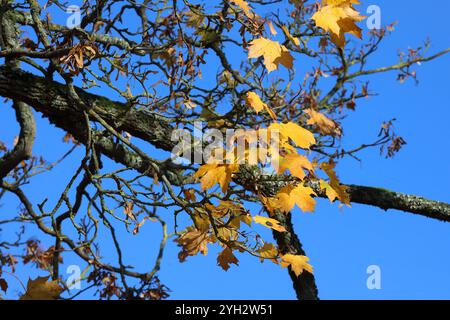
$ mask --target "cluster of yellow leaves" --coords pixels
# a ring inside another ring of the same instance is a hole
[[[283,123],[274,122],[266,129],[259,129],[258,136],[266,135],[269,139],[274,139],[281,148],[289,152],[286,156],[281,157],[278,172],[282,173],[289,169],[292,174],[300,179],[305,177],[304,169],[312,171],[312,165],[306,157],[298,154],[295,147],[304,149],[308,149],[316,143],[314,136],[310,131],[293,122]],[[239,164],[242,159],[238,158],[235,153],[237,149],[227,152],[221,149],[217,149],[216,152],[221,152],[225,163],[221,163],[213,157],[205,164],[198,169],[194,176],[195,178],[200,180],[201,184],[201,189],[204,191],[213,187],[214,185],[219,184],[224,194],[227,190],[234,174],[239,171]],[[260,99],[258,95],[254,94],[250,94],[251,103],[256,106],[257,110],[267,109],[271,111]],[[250,151],[248,148],[244,156],[247,158]],[[290,144],[292,140],[294,145]]]
[[[289,171],[290,175],[300,180],[284,186],[273,198],[266,198],[259,194],[261,201],[270,212],[277,210],[289,213],[296,205],[304,212],[314,212],[317,194],[307,183],[307,175],[315,176],[314,170],[318,165],[313,163],[305,156],[298,153],[298,148],[308,150],[316,143],[313,133],[293,122],[279,123],[275,113],[261,98],[257,93],[249,91],[245,98],[247,105],[257,113],[267,112],[274,122],[267,128],[258,129],[258,136],[262,132],[267,134],[269,140],[274,137],[278,137],[279,155],[278,161],[274,167],[279,175]],[[176,240],[183,249],[180,255],[180,260],[184,260],[186,256],[207,252],[207,243],[216,242],[219,238],[231,242],[236,241],[241,222],[251,225],[252,221],[279,232],[286,232],[285,227],[276,219],[259,216],[251,217],[242,206],[231,201],[221,201],[219,205],[206,204],[204,209],[198,209],[198,214],[193,218],[195,227],[190,227]],[[322,4],[312,18],[319,27],[330,33],[331,40],[340,47],[345,46],[345,34],[349,33],[361,38],[361,29],[355,24],[365,19],[352,5],[359,4],[359,0],[322,0]],[[260,36],[249,43],[248,52],[248,59],[263,57],[265,66],[269,73],[277,69],[281,65],[292,70],[294,58],[286,47],[278,42]],[[222,163],[213,161],[201,166],[195,174],[195,178],[200,180],[203,192],[218,183],[225,194],[233,177],[239,170],[238,162]],[[281,255],[273,244],[266,243],[256,250],[262,261],[269,259],[283,267],[289,267],[298,276],[305,270],[312,273],[312,268],[306,256],[289,254]],[[346,186],[341,185],[334,170],[335,162],[321,163],[320,168],[328,177],[328,181],[320,180],[320,187],[332,203],[338,198],[341,203],[349,205],[350,201]],[[342,132],[339,124],[311,107],[304,112],[308,117],[307,123],[323,135],[341,136]],[[236,247],[225,246],[224,250],[217,256],[217,264],[227,271],[232,263],[238,265],[238,260],[233,253]],[[258,17],[252,10],[248,2],[243,0],[229,0],[235,5],[251,20]],[[210,215],[216,219],[228,218],[227,227],[219,227],[216,235],[209,235],[210,225]],[[300,40],[292,35],[286,26],[281,26],[285,38],[295,46],[300,46]],[[278,34],[272,22],[267,21],[272,36]],[[184,193],[187,200],[196,201],[194,192]],[[232,82],[224,74],[224,82],[233,87],[237,84]],[[201,23],[192,16],[192,24]]]
[[[193,28],[198,29],[203,25],[204,21],[204,16],[196,14],[195,12],[191,11],[187,11],[185,14],[187,18],[186,25]]]
[[[345,34],[349,33],[361,38],[362,36],[361,29],[355,24],[367,18],[354,9],[353,4],[360,4],[359,0],[322,0],[322,4],[319,9],[312,17],[317,26],[330,33],[331,40],[340,47],[344,47],[346,41]],[[288,49],[283,45],[276,41],[263,37],[252,40],[249,44],[248,59],[263,57],[265,66],[269,73],[277,69],[280,64],[289,69],[293,69],[293,61],[294,59]],[[233,0],[232,2],[239,6],[247,16],[251,18],[255,16],[247,2],[242,0]],[[300,40],[292,35],[286,26],[281,26],[282,30],[286,38],[295,46],[300,46]],[[276,35],[277,33],[272,23],[269,20],[269,27],[272,34]]]
[[[322,0],[322,5],[318,11],[314,14],[312,18],[315,22],[317,26],[330,33],[331,39],[335,44],[342,48],[345,46],[345,33],[350,33],[360,38],[362,37],[361,30],[355,23],[365,19],[365,16],[363,16],[357,11],[353,7],[354,4],[360,4],[359,0]]]
[[[228,228],[220,227],[217,236],[227,241],[231,242],[235,241],[236,232],[232,229],[240,229],[240,222],[244,222],[250,226],[252,220],[257,223],[280,232],[286,232],[286,230],[277,220],[260,216],[251,217],[241,205],[231,201],[223,201],[223,199],[217,207],[208,203],[205,207],[214,218],[220,218],[227,217],[228,223]],[[184,262],[187,256],[193,256],[199,253],[206,254],[208,250],[206,244],[217,242],[216,236],[208,234],[209,224],[204,221],[198,227],[188,227],[175,241],[183,248],[179,255],[180,262]],[[270,243],[263,243],[265,244],[255,251],[259,256],[262,263],[266,260],[271,260],[274,264],[279,264],[283,267],[290,267],[297,276],[305,270],[312,273],[312,266],[308,263],[309,259],[304,255],[281,254],[276,247],[276,246]],[[234,248],[223,244],[224,248],[217,256],[217,264],[226,271],[230,268],[231,264],[238,265],[239,261],[232,250],[244,251],[238,246]],[[201,220],[208,219],[199,214]]]
[[[296,204],[303,212],[313,212],[315,208],[316,200],[312,197],[317,195],[311,188],[303,185],[302,183],[295,185],[291,184],[284,187],[280,190],[274,198],[270,198],[266,200],[266,207],[271,211],[275,210],[279,210],[286,213],[291,211]]]
[[[359,0],[322,0],[322,4],[317,12],[310,19],[314,20],[317,26],[330,33],[331,40],[341,48],[345,46],[345,34],[349,33],[361,38],[362,36],[361,29],[355,24],[367,18],[357,11],[353,6],[355,4],[360,4]],[[265,66],[269,73],[277,69],[280,64],[289,69],[293,69],[293,57],[287,48],[276,41],[263,37],[252,40],[249,44],[248,59],[263,57]],[[247,2],[243,0],[232,0],[231,2],[235,4],[244,12],[247,17],[252,18],[256,17]],[[283,32],[286,38],[295,46],[300,46],[300,40],[292,35],[286,26],[281,26]],[[268,22],[271,35],[277,34],[272,22]]]
[[[252,218],[241,204],[230,200],[221,200],[217,206],[207,202],[203,207],[197,208],[193,218],[195,226],[187,227],[175,241],[183,248],[179,255],[179,259],[182,263],[189,256],[193,256],[199,253],[206,254],[208,243],[216,243],[219,239],[228,242],[236,242],[238,235],[237,231],[241,226],[241,222],[250,226],[252,222]],[[218,257],[218,264],[227,271],[230,263],[237,264],[238,260],[232,253],[232,249],[227,247]],[[217,221],[214,228],[217,233],[210,233],[211,222],[210,217]],[[191,192],[185,192],[186,198],[191,196]]]
[[[57,280],[52,281],[48,281],[49,277],[39,277],[34,280],[29,279],[27,286],[26,292],[20,297],[20,300],[54,300],[58,299],[60,295],[63,290],[63,288],[59,285]]]

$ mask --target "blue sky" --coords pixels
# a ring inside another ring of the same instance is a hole
[[[450,225],[410,214],[394,211],[385,212],[377,208],[358,205],[340,210],[336,205],[320,200],[315,214],[306,214],[296,211],[293,216],[295,228],[314,267],[320,298],[328,299],[450,299]],[[420,84],[416,85],[412,80],[399,85],[395,73],[370,76],[371,88],[380,95],[358,103],[357,110],[346,119],[344,125],[347,145],[357,146],[376,137],[382,122],[397,117],[396,130],[409,142],[394,159],[384,159],[377,150],[364,151],[361,163],[350,159],[339,162],[338,172],[342,182],[383,187],[392,190],[424,196],[432,199],[450,202],[448,183],[450,179],[450,144],[448,137],[450,110],[450,55],[417,67]],[[163,283],[172,289],[171,299],[294,299],[295,295],[287,272],[268,262],[261,264],[258,260],[245,255],[239,255],[240,265],[225,272],[215,265],[218,248],[212,247],[208,256],[189,257],[182,265],[177,260],[178,248],[170,242],[163,262],[160,277]],[[450,13],[450,1],[438,0],[426,3],[415,1],[362,1],[361,11],[373,3],[380,6],[384,25],[397,20],[395,31],[371,60],[374,65],[385,66],[397,62],[397,51],[419,46],[428,37],[431,41],[430,54],[450,46],[450,39],[446,22]],[[73,157],[64,162],[48,175],[39,176],[27,189],[37,203],[49,195],[60,193],[83,152],[81,148]],[[153,232],[158,233],[158,229],[146,224],[143,234],[126,242],[126,255],[142,267],[152,263],[159,238],[150,236]],[[44,155],[49,160],[54,160],[70,146],[59,143],[64,133],[49,126],[46,120],[38,118],[38,138],[35,153]],[[0,139],[11,145],[18,127],[10,120],[13,115],[10,108],[0,108]],[[381,269],[381,290],[368,290],[366,286],[368,265],[378,265]],[[16,202],[4,200],[0,212],[17,213]],[[11,297],[21,288],[11,283]],[[39,233],[28,232],[30,236],[39,237]],[[19,271],[20,275],[29,272],[27,268]],[[142,248],[148,253],[148,257],[142,255]],[[11,236],[7,230],[1,237]],[[65,265],[75,262],[68,258]],[[32,276],[42,273],[31,271]]]

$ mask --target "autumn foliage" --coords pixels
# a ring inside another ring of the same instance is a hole
[[[58,1],[25,1],[21,8],[7,3],[2,19],[12,26],[1,51],[4,62],[0,73],[12,78],[0,86],[0,94],[11,101],[22,127],[35,127],[33,116],[19,116],[34,110],[49,119],[51,124],[63,130],[63,143],[70,146],[70,151],[53,164],[28,152],[22,157],[10,157],[14,150],[27,145],[23,131],[12,148],[0,142],[0,167],[10,168],[0,176],[0,196],[10,192],[20,203],[20,213],[12,220],[33,223],[35,232],[45,234],[47,241],[22,241],[20,233],[16,243],[0,244],[0,289],[6,293],[16,264],[34,265],[43,275],[24,282],[21,299],[56,299],[74,294],[59,268],[64,264],[62,257],[71,254],[84,264],[78,281],[103,299],[165,299],[170,291],[158,277],[166,245],[179,246],[179,262],[185,262],[198,254],[207,255],[210,246],[218,246],[217,266],[225,271],[239,266],[241,254],[288,269],[299,298],[317,299],[312,266],[292,228],[291,214],[314,213],[319,198],[351,208],[352,188],[338,180],[337,163],[344,157],[358,158],[357,154],[366,148],[377,147],[391,158],[406,142],[394,132],[394,120],[385,122],[375,140],[351,149],[344,149],[341,143],[345,136],[342,120],[357,110],[358,101],[372,96],[368,82],[358,79],[376,73],[396,70],[401,81],[417,77],[412,67],[420,61],[427,61],[422,48],[402,54],[397,65],[373,69],[367,68],[367,60],[394,27],[364,31],[364,15],[358,0],[286,1],[174,1],[83,1],[80,25],[71,28],[56,22],[55,17],[67,8]],[[74,154],[81,149],[67,185],[55,201],[30,202],[23,188],[36,175],[50,171],[63,160]],[[122,237],[136,237],[145,232],[149,224],[160,226],[162,235],[154,264],[149,270],[139,271],[125,261],[126,251],[121,243]],[[103,240],[98,234],[107,233],[117,259],[112,262],[101,255]],[[206,134],[208,130],[224,137],[231,133],[205,155]],[[23,91],[8,90],[7,84],[20,83]],[[173,134],[178,130],[186,132],[184,144]],[[26,254],[9,254],[9,247],[24,249]],[[205,127],[196,129],[199,121]]]

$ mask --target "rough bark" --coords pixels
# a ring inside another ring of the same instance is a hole
[[[15,111],[16,119],[20,126],[20,133],[17,141],[12,151],[5,154],[0,160],[0,181],[19,165],[23,161],[29,159],[32,155],[32,150],[34,143],[36,127],[35,126],[35,120],[31,108],[20,100],[13,99],[13,107]],[[0,46],[2,50],[13,49],[17,49],[20,45],[18,38],[19,31],[13,17],[14,14],[12,10],[7,9],[0,12]],[[5,64],[8,68],[17,70],[20,66],[20,62],[13,58],[5,58]]]
[[[285,213],[276,213],[276,219],[286,228],[286,232],[281,233],[274,230],[273,234],[281,253],[286,254],[288,253],[296,255],[307,255],[297,235],[294,230],[291,217],[291,213],[283,214]],[[313,274],[305,271],[298,276],[289,268],[289,274],[293,283],[293,287],[299,300],[319,300],[317,285],[316,287],[315,278]]]
[[[35,133],[35,121],[30,107],[23,103],[16,100],[13,104],[16,113],[16,117],[21,128],[19,136],[16,144],[12,151],[0,158],[0,181],[23,161],[29,159],[32,155],[32,148],[34,143]]]

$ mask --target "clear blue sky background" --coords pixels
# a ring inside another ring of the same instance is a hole
[[[391,211],[386,213],[379,209],[360,205],[341,210],[320,199],[316,212],[312,214],[294,213],[295,228],[314,267],[321,299],[450,299],[450,225],[406,213]],[[339,163],[338,172],[343,182],[383,187],[397,191],[425,196],[432,199],[450,202],[448,183],[450,179],[450,145],[448,132],[450,113],[450,55],[418,67],[419,85],[410,80],[405,84],[398,84],[395,73],[371,76],[371,88],[380,95],[359,103],[356,112],[345,120],[346,144],[356,146],[375,138],[383,121],[397,118],[396,129],[409,144],[393,159],[383,159],[376,149],[362,153],[363,163],[348,159]],[[215,265],[217,249],[212,247],[208,256],[189,257],[186,263],[180,264],[177,258],[178,248],[171,242],[167,249],[160,274],[161,281],[172,289],[171,299],[294,299],[295,295],[287,272],[268,262],[262,264],[256,259],[239,254],[240,265],[225,272]],[[397,51],[420,45],[428,36],[432,42],[430,54],[450,46],[449,28],[446,23],[450,12],[450,3],[446,0],[437,0],[427,3],[416,1],[363,1],[362,12],[370,3],[381,6],[383,25],[397,21],[396,32],[384,42],[381,50],[372,58],[373,65],[385,66],[397,62]],[[59,194],[82,153],[81,149],[77,154],[47,175],[39,176],[27,190],[38,203],[51,194]],[[160,230],[148,224],[140,235],[126,243],[126,255],[141,267],[152,263],[159,239],[148,235]],[[64,133],[49,126],[46,120],[38,118],[38,141],[34,153],[53,161],[70,146],[59,143]],[[0,108],[0,139],[11,145],[17,130],[16,124],[10,120],[13,115],[10,108]],[[366,267],[377,264],[381,269],[382,290],[368,290],[366,286]],[[0,208],[1,213],[17,213],[17,206],[6,197]],[[15,297],[22,290],[11,278],[9,296]],[[43,274],[26,268],[18,270],[20,275]],[[12,236],[8,230],[3,230],[2,238]],[[66,259],[65,266],[73,263],[72,259]],[[29,236],[39,236],[38,232],[29,232]],[[144,247],[149,256],[141,254]]]

